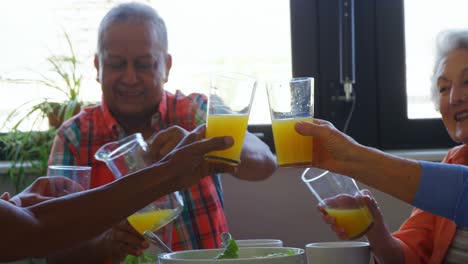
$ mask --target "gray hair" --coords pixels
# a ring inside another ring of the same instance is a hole
[[[105,32],[112,24],[120,22],[146,23],[150,23],[153,27],[158,38],[159,43],[165,55],[167,54],[168,48],[168,40],[165,22],[151,6],[140,3],[133,2],[127,3],[120,4],[113,8],[105,15],[100,24],[98,30],[98,42],[97,51],[98,55],[102,53],[103,47],[103,36]]]
[[[449,53],[455,50],[460,49],[464,49],[468,50],[468,30],[449,30],[440,32],[437,36],[436,43],[435,62],[433,72],[431,79],[431,98],[437,110],[439,110],[439,93],[437,85],[437,81],[440,76],[439,68],[441,64],[447,57]]]

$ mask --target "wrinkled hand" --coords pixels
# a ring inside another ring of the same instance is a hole
[[[338,130],[328,121],[318,119],[314,119],[313,123],[309,122],[297,122],[295,128],[299,134],[307,136],[314,136],[314,151],[313,166],[336,172],[345,172],[349,163],[346,162],[352,161],[357,149],[360,145],[355,140]]]
[[[158,161],[172,151],[181,141],[185,137],[190,133],[181,127],[177,126],[173,126],[166,129],[162,130],[155,134],[151,136],[151,138],[147,140],[149,144],[152,155],[154,161]]]
[[[202,177],[213,174],[232,170],[231,166],[226,164],[207,161],[204,159],[204,155],[212,151],[227,149],[234,144],[232,137],[219,137],[208,139],[204,139],[205,130],[205,126],[201,125],[194,130],[182,139],[178,145],[160,162],[168,163],[168,169],[172,172],[171,174],[176,177],[173,179],[180,189],[188,188],[198,182]]]
[[[137,256],[141,255],[143,250],[149,247],[148,243],[141,234],[140,234],[129,224],[127,220],[123,220],[122,222],[114,226],[109,230],[105,233],[104,238],[106,244],[107,242],[107,247],[110,251],[113,260],[122,261],[128,254],[132,255]]]
[[[371,193],[369,190],[365,189],[361,190],[362,196],[340,195],[336,196],[325,200],[324,201],[328,206],[333,207],[337,206],[346,208],[347,206],[352,207],[358,204],[365,204],[369,209],[374,220],[374,224],[362,235],[366,235],[370,232],[377,226],[383,225],[383,217],[381,211]],[[319,204],[318,209],[320,212],[325,223],[329,224],[331,229],[335,232],[338,237],[343,240],[348,240],[350,239],[345,232],[344,228],[338,226],[336,222],[336,218],[331,216],[326,212],[325,208],[320,205]]]
[[[61,196],[64,194],[70,193],[74,190],[84,190],[80,185],[69,179],[65,177],[58,176],[56,177],[41,177],[36,179],[33,183],[20,193],[9,200],[14,204],[21,207],[25,207],[29,206]],[[61,190],[62,193],[55,192],[54,190]]]

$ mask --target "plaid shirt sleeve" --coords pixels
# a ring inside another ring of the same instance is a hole
[[[76,154],[77,153],[76,148],[69,139],[64,135],[68,134],[63,130],[67,129],[61,128],[57,133],[54,139],[54,141],[49,158],[49,165],[76,165],[78,157]]]
[[[206,123],[207,107],[207,100],[206,96],[199,94],[192,94],[188,96],[190,97],[194,97],[193,99],[196,104],[195,103],[196,106],[194,110],[194,121],[197,126],[201,124],[202,124]]]

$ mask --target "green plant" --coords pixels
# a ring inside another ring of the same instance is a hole
[[[16,79],[7,81],[14,84],[25,84],[38,85],[58,91],[66,97],[61,101],[55,101],[50,98],[40,98],[26,102],[10,112],[3,126],[8,132],[0,137],[0,142],[3,146],[2,151],[5,158],[11,162],[8,179],[14,186],[17,192],[20,191],[38,176],[46,175],[48,158],[56,130],[60,126],[63,121],[68,119],[79,111],[83,103],[80,99],[80,91],[83,75],[79,74],[78,67],[79,62],[74,51],[72,43],[68,34],[64,31],[64,35],[68,48],[68,53],[65,55],[53,55],[46,58],[47,63],[51,67],[45,72],[34,72],[38,75],[38,79]],[[48,119],[49,129],[45,131],[41,131],[41,125],[46,118]]]
[[[22,123],[32,117],[41,118],[47,117],[49,120],[49,126],[58,128],[64,120],[67,120],[79,111],[83,103],[80,97],[80,93],[83,75],[79,73],[78,66],[80,63],[76,55],[70,37],[65,31],[64,35],[68,49],[68,54],[64,55],[52,55],[46,58],[46,62],[50,67],[47,71],[42,72],[33,71],[39,78],[31,79],[16,79],[7,81],[17,84],[26,84],[37,85],[51,89],[60,92],[66,99],[59,101],[49,98],[41,98],[24,103],[11,112],[6,121],[17,120],[12,126],[13,129],[19,128]]]
[[[42,176],[47,174],[47,167],[49,154],[56,131],[55,129],[50,129],[46,131],[31,131],[27,132],[13,131],[0,136],[0,141],[3,146],[3,151],[6,159],[10,161],[11,163],[8,173],[8,179],[14,186],[16,192],[19,192],[34,181],[37,176]]]
[[[47,58],[47,62],[51,65],[51,72],[58,78],[54,78],[40,72],[41,79],[36,80],[41,84],[61,92],[67,99],[59,103],[47,101],[43,102],[40,109],[48,115],[50,124],[57,127],[65,120],[67,120],[79,111],[80,106],[82,102],[79,97],[83,75],[78,73],[77,67],[79,62],[78,62],[72,43],[68,34],[64,31],[64,35],[68,46],[69,51],[69,55],[54,55]],[[51,124],[51,114],[55,114],[57,119],[56,122]]]

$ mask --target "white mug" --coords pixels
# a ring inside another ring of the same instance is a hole
[[[317,263],[324,264],[340,264],[344,263],[351,264],[369,264],[371,256],[371,253],[369,243],[365,242],[349,241],[342,241],[338,242],[327,242],[311,243],[306,245],[306,253],[308,264],[313,264]]]

